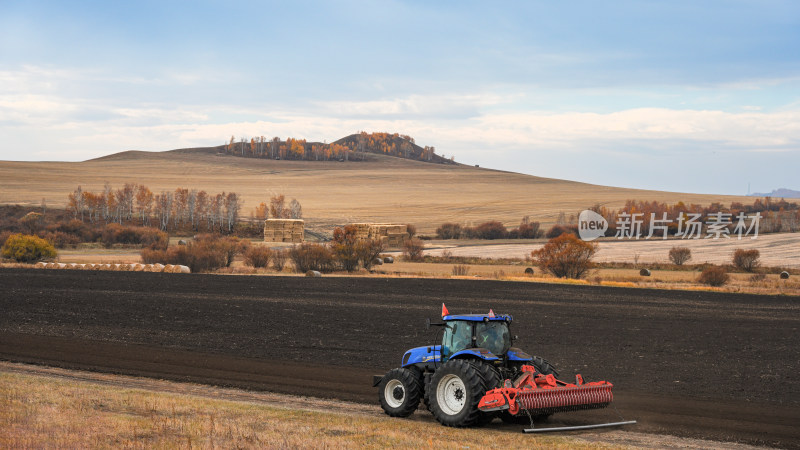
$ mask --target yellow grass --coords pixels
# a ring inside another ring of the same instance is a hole
[[[752,202],[752,198],[716,195],[675,193],[608,187],[465,166],[438,165],[375,155],[374,161],[343,163],[258,160],[198,152],[127,153],[79,163],[53,162],[0,162],[0,203],[18,203],[38,205],[44,197],[50,206],[65,206],[68,193],[80,185],[86,190],[99,192],[107,181],[117,188],[126,183],[145,184],[155,192],[181,187],[203,189],[209,192],[233,191],[243,195],[246,215],[272,193],[284,193],[289,199],[296,198],[302,203],[307,229],[327,228],[351,222],[413,223],[421,232],[430,234],[443,222],[471,224],[493,219],[515,227],[526,214],[546,224],[553,223],[561,210],[571,215],[597,203],[614,208],[621,207],[627,199],[636,199],[707,204],[714,201],[728,203],[735,201]]]
[[[534,436],[487,429],[455,429],[443,427],[435,423],[362,415],[284,409],[256,403],[211,399],[206,397],[149,391],[77,381],[58,380],[35,375],[0,373],[0,448],[325,448],[611,448],[607,445],[585,443],[565,437]]]

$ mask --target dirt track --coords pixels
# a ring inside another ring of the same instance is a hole
[[[800,298],[476,281],[400,279],[191,276],[140,273],[49,271],[2,269],[0,276],[4,294],[0,301],[0,359],[129,374],[375,403],[376,392],[369,385],[371,375],[395,366],[405,348],[434,342],[436,334],[424,331],[424,317],[436,318],[443,300],[452,311],[482,311],[490,308],[515,315],[513,332],[521,337],[516,345],[552,360],[564,376],[579,371],[588,379],[608,379],[616,384],[616,404],[622,416],[641,420],[634,430],[800,448],[800,386],[793,382],[800,351],[795,342],[800,321]],[[554,416],[554,424],[614,419],[613,409],[596,412]]]

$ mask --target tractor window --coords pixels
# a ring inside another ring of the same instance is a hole
[[[472,335],[472,325],[470,322],[462,321],[449,321],[446,326],[443,337],[442,346],[442,355],[445,360],[454,353],[464,349],[472,347],[471,343]]]
[[[498,321],[491,321],[489,322],[477,322],[476,327],[477,347],[484,348],[498,356],[504,355],[511,346],[509,330],[506,322]]]

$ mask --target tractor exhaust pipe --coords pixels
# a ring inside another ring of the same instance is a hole
[[[523,433],[534,433],[555,432],[566,431],[583,430],[627,425],[636,424],[638,421],[632,420],[630,421],[626,421],[589,425],[557,427],[523,429]]]

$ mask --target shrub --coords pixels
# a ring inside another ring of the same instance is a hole
[[[36,236],[20,234],[12,234],[6,240],[2,248],[2,256],[20,262],[33,262],[42,260],[55,258],[58,254],[52,244],[46,240]]]
[[[50,242],[57,248],[65,248],[70,247],[74,248],[76,246],[80,243],[79,237],[74,235],[65,233],[60,231],[46,233],[43,237]]]
[[[13,234],[15,234],[10,231],[5,230],[7,231],[0,231],[0,247],[2,247],[5,243],[8,238]]]
[[[574,235],[569,233],[565,233],[555,238],[551,239],[540,249],[532,252],[532,256],[542,270],[549,272],[555,276],[561,278],[565,277],[578,279],[583,277],[589,269],[593,268],[592,259],[597,250],[597,243],[582,241]]]
[[[167,263],[188,266],[193,273],[200,272],[210,272],[227,266],[227,261],[225,253],[215,246],[202,243],[190,242],[185,245],[181,245],[168,248],[167,253]]]
[[[767,275],[763,273],[757,273],[750,276],[749,281],[753,283],[761,282],[767,279]]]
[[[357,248],[359,241],[357,237],[358,228],[353,225],[348,225],[343,228],[335,228],[333,234],[333,238],[330,249],[337,263],[345,270],[349,272],[355,271],[358,267],[359,259]]]
[[[33,212],[29,212],[23,217],[19,220],[19,224],[21,228],[31,235],[37,234],[37,233],[42,227],[44,223],[44,219],[42,213]]]
[[[296,272],[303,273],[313,270],[321,272],[329,272],[333,270],[334,266],[334,258],[330,249],[325,245],[309,243],[304,243],[293,246],[289,251],[289,256],[293,261]]]
[[[754,271],[760,264],[760,252],[756,249],[748,250],[740,249],[736,249],[733,255],[732,260],[733,264],[738,268],[745,271],[750,272]]]
[[[217,234],[201,234],[196,237],[195,241],[203,246],[208,247],[210,251],[224,255],[224,267],[230,267],[236,256],[244,252],[249,246],[249,241],[243,240],[233,236],[227,236],[223,237]]]
[[[672,247],[670,250],[668,255],[671,262],[676,265],[680,266],[687,262],[691,259],[691,250],[686,247]]]
[[[475,227],[468,227],[465,231],[468,238],[487,239],[485,240],[501,239],[507,237],[508,231],[502,223],[498,221],[490,221],[481,224]]]
[[[536,239],[542,237],[543,233],[540,229],[540,222],[530,222],[521,224],[516,230],[509,231],[509,237],[523,239]]]
[[[273,267],[277,272],[282,272],[288,259],[287,251],[282,249],[278,249],[273,251],[272,260]]]
[[[566,233],[572,234],[576,236],[578,235],[577,225],[562,225],[556,224],[549,229],[545,235],[546,238],[551,239],[558,237]]]
[[[452,271],[452,275],[457,276],[465,276],[468,274],[469,270],[469,266],[463,265],[454,265]]]
[[[244,253],[244,260],[246,265],[257,268],[267,268],[272,256],[272,250],[268,247],[260,245],[255,245],[248,248]]]
[[[358,243],[357,248],[357,253],[362,266],[369,271],[375,263],[379,256],[385,249],[385,242],[379,239],[366,239]]]
[[[710,266],[702,271],[702,272],[698,279],[698,282],[711,286],[717,287],[726,284],[730,279],[730,277],[726,271],[722,267],[718,266]]]
[[[140,253],[141,260],[145,264],[154,264],[159,263],[166,264],[168,259],[166,250],[160,250],[145,248],[143,248]]]
[[[105,226],[103,230],[100,238],[105,247],[110,247],[114,244],[141,245],[143,247],[155,249],[166,249],[168,245],[168,234],[155,228],[144,227],[126,226],[116,223],[112,223]]]
[[[416,235],[417,231],[417,229],[415,225],[411,224],[406,224],[407,232],[409,236],[409,237],[413,237]]]
[[[152,264],[156,263],[182,265],[188,266],[192,272],[206,272],[213,271],[226,266],[227,260],[227,254],[224,247],[218,244],[220,240],[210,239],[195,241],[191,241],[184,245],[173,246],[164,250],[143,248],[140,254],[143,262],[147,264]]]
[[[95,242],[101,235],[100,231],[92,228],[82,221],[80,220],[74,219],[67,222],[60,222],[53,226],[49,226],[47,230],[54,232],[60,232],[75,236],[82,242]]]
[[[436,231],[437,238],[442,239],[459,239],[462,233],[462,229],[460,225],[456,223],[445,223],[438,227]]]
[[[424,245],[420,239],[416,238],[411,238],[405,240],[403,244],[403,259],[410,261],[419,261],[423,259],[423,255]]]

